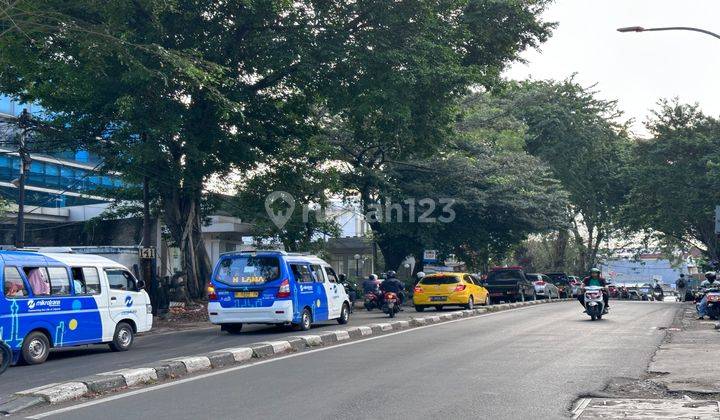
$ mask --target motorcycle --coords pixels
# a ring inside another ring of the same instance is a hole
[[[652,301],[663,301],[664,299],[664,293],[659,291],[653,291],[651,297],[652,295]]]
[[[364,306],[367,311],[371,311],[374,309],[380,309],[382,305],[381,302],[381,297],[379,292],[369,292],[364,294]]]
[[[603,291],[602,287],[593,286],[589,286],[585,288],[584,297],[584,302],[586,310],[585,312],[590,316],[592,321],[601,319],[605,310],[605,306],[603,298]]]
[[[396,314],[400,311],[400,304],[399,299],[397,294],[393,292],[385,292],[383,298],[384,302],[382,308],[384,313],[389,314],[390,318],[394,318]]]
[[[720,317],[720,290],[711,290],[706,293],[707,299],[707,313],[709,317],[713,320],[718,320]]]

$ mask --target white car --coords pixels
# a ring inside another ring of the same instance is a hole
[[[533,283],[535,290],[536,296],[543,298],[559,298],[559,289],[552,283],[550,278],[546,274],[533,273],[527,274],[526,272],[526,277]]]

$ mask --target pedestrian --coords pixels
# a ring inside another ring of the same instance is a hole
[[[681,302],[685,302],[685,298],[687,283],[685,277],[685,276],[682,272],[676,282],[676,289],[679,296],[680,303]]]

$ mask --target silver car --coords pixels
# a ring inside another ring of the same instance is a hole
[[[543,298],[559,298],[559,289],[552,283],[550,278],[546,274],[533,273],[527,274],[526,272],[526,277],[533,283],[535,290],[537,296]]]

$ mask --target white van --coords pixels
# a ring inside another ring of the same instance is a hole
[[[127,268],[109,259],[93,255],[64,253],[49,253],[18,251],[0,251],[0,266],[2,275],[3,295],[0,299],[0,339],[6,342],[13,350],[13,361],[17,362],[21,356],[27,364],[40,364],[47,359],[50,349],[107,342],[113,351],[126,351],[133,343],[135,334],[148,331],[152,328],[152,309],[149,297],[143,289],[143,283],[137,280]]]

